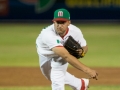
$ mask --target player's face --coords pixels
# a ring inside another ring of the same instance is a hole
[[[64,36],[67,30],[70,23],[70,21],[54,21],[54,26],[56,31],[60,36]]]

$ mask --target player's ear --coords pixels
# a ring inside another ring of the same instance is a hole
[[[71,24],[71,21],[69,19],[68,23]]]
[[[52,22],[55,23],[55,21]]]

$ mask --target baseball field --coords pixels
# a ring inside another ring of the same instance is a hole
[[[39,66],[38,56],[36,50],[36,46],[35,41],[42,28],[48,26],[49,24],[50,23],[45,24],[33,23],[35,24],[27,23],[0,23],[0,90],[51,90],[50,83],[49,81],[45,79],[43,75],[41,73]],[[80,24],[76,23],[75,25],[79,27],[82,31],[87,42],[89,48],[88,52],[84,58],[80,59],[81,62],[97,71],[99,75],[98,80],[90,80],[90,86],[89,90],[120,90],[120,47],[119,49],[120,43],[120,23],[92,23]],[[68,71],[79,78],[88,78],[88,76],[82,72],[77,70],[71,66],[69,66]],[[66,86],[66,90],[71,90],[70,87]]]

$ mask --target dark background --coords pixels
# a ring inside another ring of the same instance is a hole
[[[74,20],[115,20],[119,21],[120,19],[120,0],[0,0],[0,21],[2,21],[9,20],[7,21],[14,20],[27,20],[25,21],[30,20],[34,20],[38,21],[43,20],[52,20],[54,11],[55,10],[59,8],[64,8],[68,9],[68,10],[71,14],[71,19]],[[36,7],[38,3],[38,2],[42,2],[44,5],[41,4],[40,7],[41,10],[37,11]],[[52,1],[54,2],[46,8],[45,3]],[[41,9],[45,8],[44,11]],[[89,3],[91,4],[88,4]]]

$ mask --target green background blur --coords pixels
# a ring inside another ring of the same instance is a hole
[[[0,24],[0,66],[22,66],[29,67],[34,66],[32,67],[37,67],[39,66],[38,61],[38,57],[36,49],[36,44],[35,44],[37,36],[38,36],[42,28],[47,26],[50,24],[28,24],[24,23],[18,24],[12,23],[14,24]],[[89,66],[96,67],[120,67],[120,47],[119,49],[120,43],[120,24],[111,24],[105,23],[103,24],[74,24],[77,26],[81,29],[84,35],[84,37],[87,41],[88,46],[89,48],[88,52],[84,58],[80,60],[83,62]]]
[[[44,24],[38,23],[0,23],[0,67],[39,67],[38,57],[36,49],[36,45],[35,43],[36,39],[40,32],[42,28],[47,26],[50,24],[48,23]],[[109,23],[86,23],[84,24],[72,23],[79,27],[82,30],[85,40],[86,38],[87,42],[89,48],[88,52],[84,58],[80,60],[82,62],[88,66],[93,67],[120,67],[120,47],[119,49],[120,43],[120,24],[118,23],[113,23],[115,24]],[[0,87],[0,90],[50,90],[50,87],[43,87],[39,86],[41,87],[19,87]],[[88,90],[119,90],[120,88],[120,86],[93,86]],[[70,90],[67,86],[67,89],[65,90]]]

